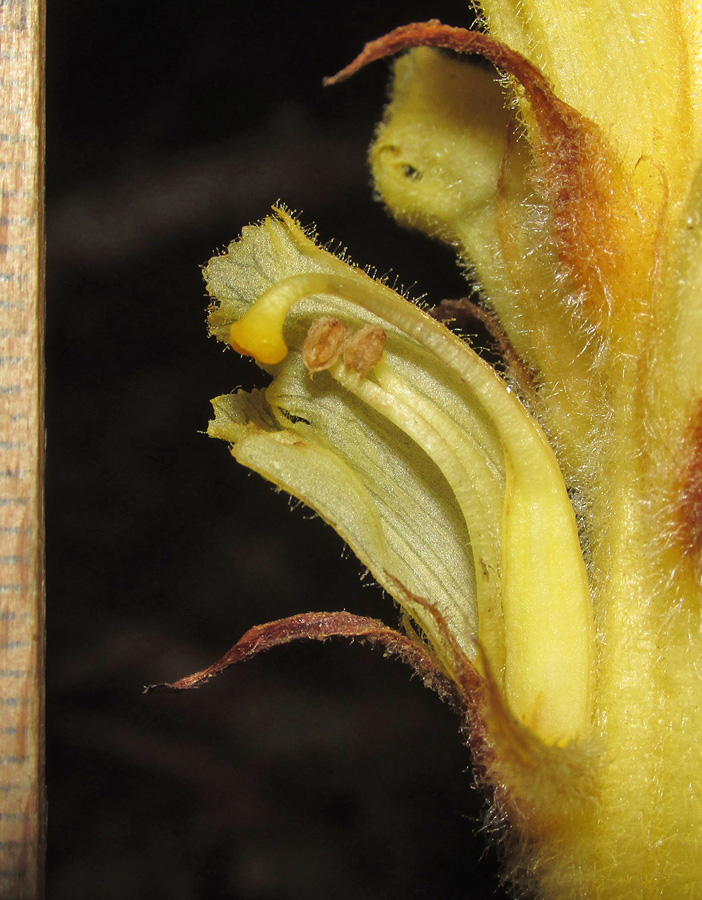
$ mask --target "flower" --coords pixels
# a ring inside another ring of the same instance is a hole
[[[453,243],[483,297],[477,314],[490,321],[505,353],[506,377],[499,375],[441,323],[367,274],[323,249],[281,208],[206,267],[213,334],[256,359],[273,378],[267,389],[217,398],[210,433],[231,442],[234,457],[309,504],[334,526],[405,612],[408,638],[342,614],[277,623],[237,646],[229,662],[291,637],[360,633],[411,659],[430,683],[452,697],[467,719],[473,751],[505,829],[507,878],[545,898],[701,898],[702,890],[702,472],[702,6],[696,0],[482,0],[482,30],[471,32],[431,22],[405,26],[368,46],[340,78],[381,57],[410,49],[395,65],[393,96],[370,154],[377,190],[396,219]],[[439,50],[484,57],[490,68]]]

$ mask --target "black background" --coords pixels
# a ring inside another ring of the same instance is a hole
[[[389,271],[436,301],[466,292],[451,252],[398,229],[373,198],[364,157],[386,96],[387,64],[380,63],[338,88],[323,90],[320,79],[348,62],[365,41],[407,21],[438,17],[451,24],[470,24],[469,8],[459,0],[272,4],[254,0],[55,0],[48,12],[48,609],[49,897],[53,900],[192,900],[394,900],[498,898],[494,856],[478,831],[481,808],[454,716],[402,665],[358,644],[292,645],[231,671],[202,690],[182,695],[141,695],[142,684],[177,678],[212,662],[253,624],[308,610],[347,609],[397,624],[397,612],[377,588],[359,583],[359,566],[331,530],[232,462],[224,445],[204,437],[211,396],[262,381],[257,368],[206,338],[200,265],[281,198],[327,239],[343,241],[356,261]]]

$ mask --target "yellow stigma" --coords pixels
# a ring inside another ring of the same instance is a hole
[[[259,362],[265,365],[276,365],[286,357],[288,350],[283,334],[284,323],[288,313],[295,303],[307,296],[320,293],[337,294],[346,286],[345,279],[338,279],[326,273],[308,273],[283,279],[261,295],[241,319],[233,323],[230,330],[230,344],[237,352],[254,357]]]
[[[291,304],[276,286],[262,295],[239,321],[233,323],[230,330],[230,344],[237,352],[254,357],[258,362],[268,365],[278,364],[287,356],[288,348],[283,337],[283,325]]]

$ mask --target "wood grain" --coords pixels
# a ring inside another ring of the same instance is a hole
[[[44,18],[43,0],[3,0],[0,10],[0,340],[0,900],[33,900],[43,895],[44,794],[43,785],[43,648],[44,614],[43,565],[43,376],[42,372],[44,252],[43,221],[43,52]]]

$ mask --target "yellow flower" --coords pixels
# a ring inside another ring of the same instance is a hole
[[[481,292],[484,318],[494,319],[508,370],[504,379],[429,314],[318,245],[281,209],[207,267],[213,333],[256,359],[274,378],[266,390],[218,398],[211,433],[231,442],[233,456],[308,503],[334,526],[403,609],[409,638],[391,638],[382,626],[336,618],[298,620],[243,642],[228,662],[292,637],[363,632],[407,657],[468,716],[472,747],[505,828],[507,877],[546,898],[702,898],[702,497],[702,5],[696,0],[483,0],[483,32],[469,32],[432,22],[404,27],[369,45],[342,77],[383,56],[410,48],[395,65],[393,97],[370,154],[377,189],[396,219],[453,243]],[[457,54],[480,55],[492,65],[477,65]]]

